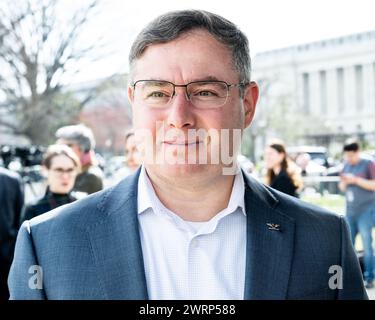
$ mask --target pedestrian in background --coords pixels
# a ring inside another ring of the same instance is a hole
[[[51,145],[48,149],[44,156],[42,164],[43,166],[43,172],[47,179],[47,189],[43,197],[28,205],[23,209],[22,220],[29,220],[39,215],[47,212],[62,205],[70,203],[77,199],[71,194],[75,181],[77,175],[80,169],[80,162],[77,156],[72,149],[65,145]]]
[[[74,189],[76,191],[83,192],[90,194],[99,191],[103,189],[103,180],[104,176],[102,171],[97,164],[94,151],[95,145],[95,141],[93,133],[91,129],[82,124],[77,125],[72,125],[63,127],[57,130],[56,135],[58,144],[65,144],[72,148],[79,158],[81,165],[81,173],[76,178]]]
[[[20,222],[20,217],[21,211],[24,201],[24,195],[23,184],[20,176],[16,173],[4,168],[0,168],[0,300],[7,300],[9,297],[7,282],[8,273],[12,262],[15,243]]]
[[[301,168],[301,174],[302,176],[306,176],[309,174],[308,169],[308,168],[311,163],[311,156],[307,153],[306,152],[298,155],[297,156],[295,160],[297,165]]]
[[[142,162],[141,153],[137,146],[135,134],[133,130],[128,130],[125,135],[125,160],[122,167],[115,171],[110,179],[110,183],[108,186],[114,185],[118,183],[126,177],[132,174],[138,169]]]
[[[354,140],[350,140],[345,143],[343,148],[345,163],[340,176],[341,180],[338,187],[345,192],[346,200],[346,217],[350,228],[353,245],[355,244],[355,239],[358,233],[361,235],[364,252],[364,279],[366,288],[374,288],[374,260],[372,244],[373,240],[372,235],[372,231],[375,219],[375,163],[373,159],[360,153],[360,147],[358,142]]]
[[[298,193],[302,188],[303,183],[299,167],[289,158],[284,144],[282,141],[274,141],[269,144],[266,148],[265,153],[265,162],[267,170],[265,180],[266,184],[277,190],[292,196],[298,197]]]
[[[142,162],[141,157],[140,151],[138,150],[138,146],[137,146],[135,134],[133,130],[131,130],[126,133],[125,138],[125,148],[126,164],[128,168],[129,168],[131,172],[135,172],[138,169]]]

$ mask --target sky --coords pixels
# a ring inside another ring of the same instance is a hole
[[[74,80],[80,82],[108,76],[117,72],[128,72],[127,57],[132,42],[140,30],[150,21],[157,16],[168,11],[183,9],[201,9],[210,11],[221,15],[235,23],[249,38],[251,57],[260,52],[305,43],[366,31],[375,30],[375,0],[369,0],[245,0],[155,0],[103,0],[102,7],[91,22],[85,35],[88,40],[94,40],[99,34],[103,36],[113,52],[109,57],[88,67]],[[62,0],[67,7],[73,0]]]

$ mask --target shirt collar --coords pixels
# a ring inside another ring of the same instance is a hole
[[[138,214],[144,213],[148,208],[152,208],[154,210],[169,211],[160,201],[157,196],[145,169],[144,165],[142,165],[141,170],[139,177],[138,184],[138,193],[137,202]],[[235,212],[239,207],[242,212],[246,217],[246,213],[244,200],[245,188],[242,170],[237,170],[234,181],[230,198],[227,208],[219,212],[217,216],[223,217],[230,213]]]
[[[154,198],[156,195],[153,188],[153,187],[147,175],[144,165],[142,165],[141,170],[139,177],[138,184],[138,193],[137,202],[138,214],[140,214],[144,212],[149,208],[153,208],[153,204],[151,198],[153,193]]]

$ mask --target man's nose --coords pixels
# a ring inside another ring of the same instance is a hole
[[[177,88],[173,98],[171,102],[171,108],[170,108],[167,121],[169,126],[176,128],[181,128],[194,126],[195,120],[194,114],[192,111],[192,106],[186,93],[185,88]]]

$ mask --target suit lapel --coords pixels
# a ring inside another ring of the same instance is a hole
[[[137,299],[141,300],[148,299],[147,289],[137,215],[137,183],[140,170],[136,174],[123,181],[104,197],[98,208],[101,214],[97,222],[87,228],[88,235],[100,284],[105,293],[107,299],[124,299],[128,300]],[[247,217],[246,269],[244,299],[286,299],[288,282],[292,261],[294,237],[294,220],[275,209],[278,201],[267,189],[257,182],[250,178],[245,187],[245,201]],[[280,225],[280,230],[270,230],[266,223],[271,223]]]
[[[287,294],[288,283],[294,247],[294,220],[275,209],[278,201],[264,186],[251,179],[250,183],[246,183],[245,192],[245,201],[247,216],[247,236],[245,289],[244,294],[244,299],[285,299]]]
[[[123,299],[127,300],[138,299],[142,300],[148,298],[143,259],[140,238],[138,229],[137,206],[137,185],[139,172],[123,181],[113,189],[98,207],[104,217],[96,223],[88,228],[88,232],[94,259],[101,285],[108,299]]]

